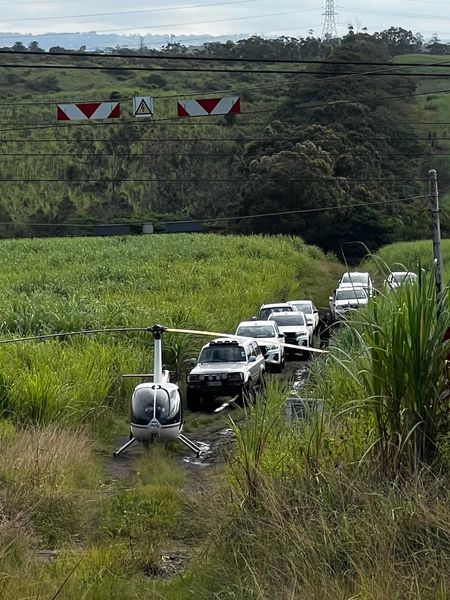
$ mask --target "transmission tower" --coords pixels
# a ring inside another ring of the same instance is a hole
[[[329,40],[337,38],[336,15],[335,4],[334,0],[325,0],[323,16],[323,25],[322,40]]]

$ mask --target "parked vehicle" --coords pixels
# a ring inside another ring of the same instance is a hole
[[[256,320],[267,320],[270,314],[276,312],[292,312],[297,310],[289,304],[284,302],[268,304],[263,304],[260,308],[257,315]]]
[[[195,411],[210,404],[219,397],[228,396],[237,397],[238,402],[242,403],[254,397],[255,389],[263,386],[266,367],[264,358],[256,341],[252,339],[239,341],[226,338],[220,338],[211,341],[203,346],[196,365],[187,376],[187,405],[190,410]]]
[[[280,331],[276,322],[272,320],[263,320],[261,321],[245,321],[240,323],[236,330],[236,335],[254,338],[260,348],[265,360],[267,367],[277,372],[281,372],[285,364],[285,348],[274,343],[277,342],[285,342],[285,335]]]
[[[301,350],[303,346],[310,346],[312,341],[310,331],[307,324],[306,319],[303,313],[295,311],[289,312],[279,312],[273,313],[269,316],[269,320],[274,320],[277,324],[280,330],[285,336],[286,344],[289,344],[299,346],[299,349],[304,355],[309,356],[309,350]],[[288,352],[292,353],[292,350],[287,349]]]
[[[366,292],[368,299],[372,297],[374,292],[373,283],[369,273],[367,272],[345,272],[339,282],[338,288],[363,288]]]
[[[312,326],[313,333],[315,332],[318,326],[319,322],[319,312],[311,300],[292,300],[287,302],[289,304],[305,315],[308,325]]]
[[[401,272],[391,272],[388,276],[384,282],[384,286],[386,291],[391,291],[399,287],[404,284],[410,284],[416,282],[418,277],[416,273],[407,271]]]
[[[344,318],[350,310],[362,307],[368,305],[368,297],[366,291],[361,287],[357,287],[353,288],[349,287],[341,287],[334,291],[333,295],[329,297],[329,303],[331,315],[336,321]]]

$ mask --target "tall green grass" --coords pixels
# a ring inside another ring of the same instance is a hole
[[[140,327],[160,323],[169,326],[233,332],[239,320],[250,318],[263,302],[288,299],[307,293],[302,280],[311,281],[317,269],[321,269],[325,281],[327,260],[319,250],[305,246],[300,239],[206,235],[160,235],[139,237],[19,240],[0,241],[0,286],[3,294],[0,309],[0,332],[4,337],[23,336],[104,327]],[[107,336],[0,347],[0,407],[2,415],[20,422],[47,423],[51,422],[78,423],[88,420],[94,421],[115,407],[123,414],[133,382],[122,383],[120,375],[125,372],[152,372],[152,340],[148,334],[121,336]],[[168,335],[164,338],[165,364],[182,380],[188,358],[195,356],[203,340],[193,336]]]
[[[418,471],[424,463],[431,464],[435,456],[440,436],[444,434],[447,426],[448,400],[448,386],[445,363],[449,348],[444,341],[444,334],[450,326],[450,313],[448,307],[448,293],[446,289],[440,312],[437,303],[433,273],[420,273],[417,284],[404,286],[392,293],[375,297],[366,309],[358,311],[334,338],[327,358],[314,364],[310,384],[320,396],[325,398],[332,408],[359,428],[360,434],[350,436],[360,458],[369,455],[376,457],[376,463],[383,473],[399,474],[404,471]]]
[[[395,598],[447,599],[450,588],[448,565],[450,557],[450,512],[448,500],[448,473],[425,469],[406,472],[398,479],[391,469],[380,472],[380,452],[367,454],[367,461],[358,461],[374,443],[371,435],[364,439],[364,427],[374,425],[373,407],[364,407],[351,416],[342,410],[349,398],[339,398],[341,407],[328,405],[318,439],[316,422],[291,426],[283,418],[286,390],[271,387],[266,402],[250,410],[237,432],[237,444],[229,465],[230,483],[215,500],[214,509],[203,514],[212,532],[205,553],[201,555],[183,586],[172,584],[173,598],[235,598],[262,600],[276,598],[282,600],[324,598],[356,598],[384,600]],[[332,361],[343,370],[352,367],[334,355],[326,361],[321,376],[325,376]],[[357,366],[349,378],[365,377]],[[310,451],[317,439],[318,453]],[[355,443],[361,443],[355,460]],[[361,380],[357,386],[362,390],[364,386]]]

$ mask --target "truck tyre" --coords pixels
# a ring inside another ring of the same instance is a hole
[[[283,369],[283,362],[285,361],[282,361],[278,364],[273,365],[273,371],[277,373],[281,373]]]
[[[238,404],[241,406],[245,406],[253,402],[254,402],[255,394],[253,387],[250,381],[243,385],[238,395]]]
[[[202,399],[200,394],[197,390],[193,390],[188,388],[186,392],[186,398],[187,408],[192,412],[196,412],[200,410],[202,403]]]

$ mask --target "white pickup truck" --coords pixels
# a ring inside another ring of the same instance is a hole
[[[368,297],[366,291],[362,288],[353,288],[345,287],[343,288],[339,288],[334,291],[333,295],[329,297],[329,304],[332,317],[336,320],[340,320],[346,317],[349,311],[368,305]]]

